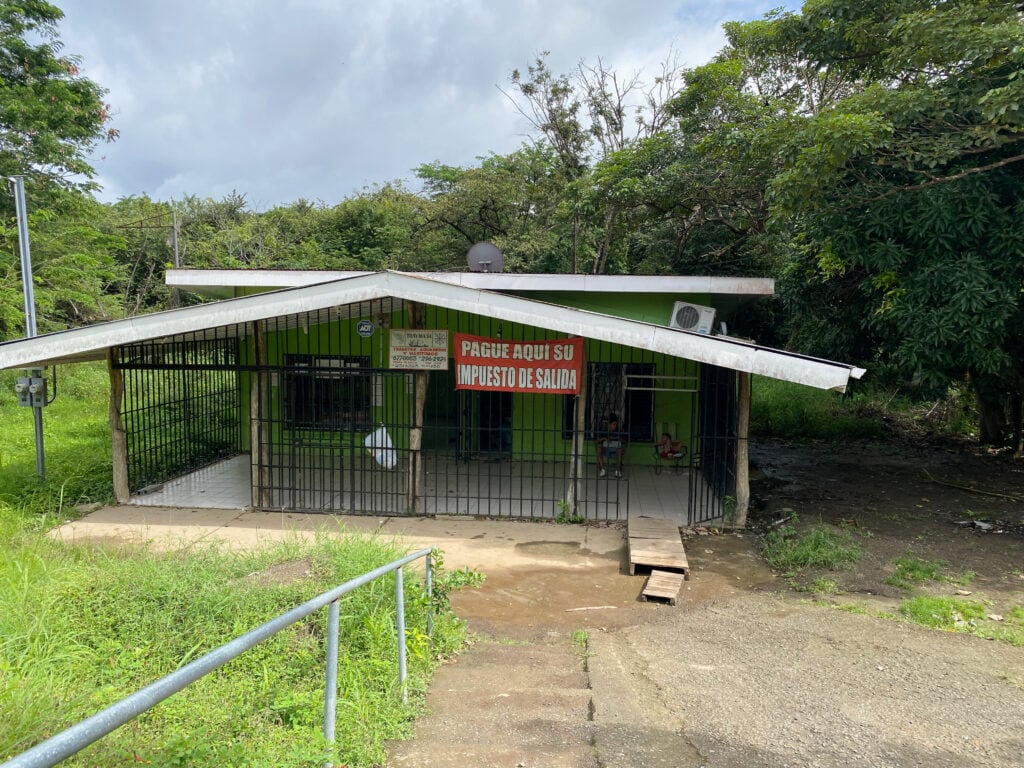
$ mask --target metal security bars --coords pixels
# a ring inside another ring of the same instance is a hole
[[[264,509],[360,514],[443,514],[534,519],[573,518],[624,520],[630,513],[686,515],[692,523],[721,517],[721,497],[731,494],[728,476],[733,475],[735,402],[719,395],[735,377],[729,370],[710,378],[696,362],[604,341],[585,340],[580,395],[457,389],[453,359],[429,371],[391,367],[389,340],[393,329],[441,330],[452,336],[458,332],[500,341],[544,342],[563,338],[553,331],[485,316],[384,298],[212,329],[205,332],[120,349],[118,365],[125,373],[123,407],[132,492],[233,453],[249,453],[251,473],[241,505]],[[655,478],[653,447],[664,431],[689,445],[687,471]],[[599,473],[596,448],[613,414],[618,417],[623,471]]]
[[[136,493],[172,478],[240,452],[240,382],[238,370],[238,340],[230,336],[208,338],[193,335],[172,340],[121,347],[116,365],[124,376],[124,393],[121,411],[127,444],[129,490]]]
[[[339,641],[339,601],[341,597],[391,572],[395,572],[396,632],[398,655],[398,676],[403,702],[407,699],[406,681],[407,673],[403,566],[421,558],[425,561],[425,588],[427,604],[427,636],[433,636],[432,595],[432,547],[413,553],[368,572],[314,598],[215,649],[164,677],[4,763],[0,768],[48,768],[75,754],[158,704],[202,677],[212,672],[273,635],[320,609],[328,607],[325,677],[324,736],[329,749],[335,742],[335,718],[337,706],[337,672]]]
[[[736,478],[737,406],[736,375],[734,371],[716,366],[704,365],[701,370],[701,397],[695,405],[695,417],[698,427],[691,444],[691,464],[697,470],[690,473],[690,504],[688,514],[690,525],[718,520],[728,523],[735,503]]]

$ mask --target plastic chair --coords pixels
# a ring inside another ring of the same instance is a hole
[[[657,442],[653,447],[655,458],[654,470],[657,475],[661,474],[663,466],[670,464],[677,475],[682,472],[684,468],[684,463],[689,449],[684,445],[677,454],[667,457],[662,457]]]

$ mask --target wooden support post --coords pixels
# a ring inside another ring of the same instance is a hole
[[[749,454],[748,447],[751,394],[751,374],[747,372],[738,372],[738,402],[736,472],[736,498],[733,524],[740,528],[745,527],[746,523],[750,500],[749,473]]]
[[[581,364],[579,393],[576,399],[574,419],[572,467],[566,497],[569,512],[573,517],[579,515],[579,489],[583,479],[585,462],[586,407],[588,396],[588,378],[587,373],[588,367],[585,354]]]
[[[108,370],[111,386],[108,412],[112,438],[113,482],[114,494],[118,503],[125,504],[130,501],[130,489],[128,479],[127,444],[122,415],[122,407],[124,392],[123,372],[117,367],[119,360],[119,352],[117,347],[108,350]]]
[[[429,380],[429,371],[418,371],[413,374],[413,409],[409,435],[409,462],[407,484],[407,508],[410,514],[417,515],[423,514],[424,505],[423,494],[424,473],[422,447],[422,440],[425,405]],[[408,321],[410,329],[423,329],[425,321],[423,305],[415,302],[407,302]]]
[[[268,376],[265,370],[267,356],[263,324],[260,320],[250,323],[250,330],[253,341],[253,354],[257,370],[251,374],[249,411],[250,425],[251,491],[251,501],[256,508],[266,509],[271,507],[268,458],[269,438],[264,423],[264,419],[269,401]]]

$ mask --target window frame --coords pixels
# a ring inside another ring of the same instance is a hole
[[[370,369],[370,357],[365,355],[333,355],[290,353],[284,355],[284,371],[282,387],[282,418],[285,429],[296,431],[366,431],[373,423],[372,415],[375,375]]]

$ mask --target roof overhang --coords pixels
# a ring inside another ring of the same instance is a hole
[[[559,274],[524,274],[468,272],[406,272],[401,274],[428,279],[443,283],[477,289],[504,292],[646,293],[655,294],[707,294],[711,296],[761,298],[774,295],[774,280],[769,278],[731,277]],[[263,291],[304,286],[369,275],[375,272],[307,270],[219,270],[168,269],[164,280],[168,286],[215,298],[231,298],[237,289]]]
[[[61,363],[103,359],[110,348],[145,341],[369,301],[385,299],[416,302],[556,331],[561,333],[620,344],[823,389],[845,391],[850,378],[860,378],[864,369],[765,347],[727,337],[709,336],[489,291],[399,272],[376,272],[333,281],[150,314],[0,344],[0,369],[41,367]]]

